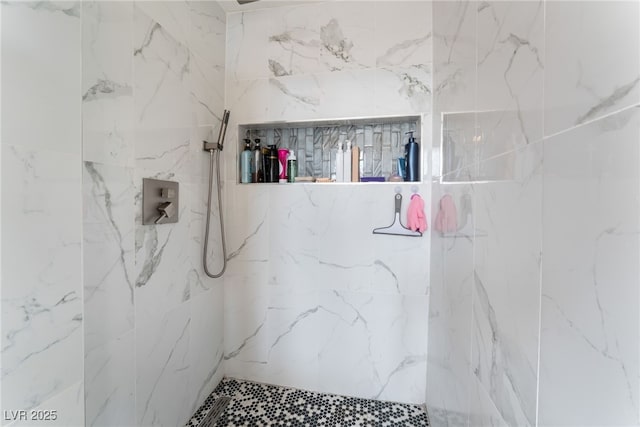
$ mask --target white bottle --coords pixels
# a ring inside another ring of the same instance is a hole
[[[336,182],[344,182],[344,158],[343,143],[339,141],[336,156]]]
[[[344,154],[343,177],[344,182],[351,182],[351,162],[352,162],[351,158],[352,154],[351,145],[351,141],[347,140],[346,143],[346,149]]]

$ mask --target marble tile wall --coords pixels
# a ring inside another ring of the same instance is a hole
[[[639,324],[638,283],[640,276],[638,269],[640,220],[638,161],[640,133],[638,118],[640,67],[640,5],[636,2],[586,2],[582,3],[548,3],[546,11],[547,32],[552,43],[547,43],[547,68],[549,77],[545,79],[545,140],[544,144],[543,275],[541,308],[539,425],[635,425],[639,424],[638,368]]]
[[[431,251],[429,329],[426,395],[425,400],[429,411],[431,423],[436,426],[458,426],[469,425],[470,391],[476,384],[471,375],[472,312],[472,288],[475,278],[473,266],[475,237],[472,215],[469,224],[462,233],[446,237],[436,231],[432,232]],[[457,206],[461,208],[462,200],[473,200],[475,186],[468,183],[452,184],[442,180],[441,170],[448,165],[444,163],[441,142],[443,113],[474,113],[476,92],[476,7],[473,1],[435,1],[433,5],[433,72],[434,80],[433,103],[433,151],[432,160],[433,180],[431,217],[435,219],[440,207],[440,199],[446,194],[450,194]],[[471,135],[475,129],[475,117],[468,123],[467,130]],[[450,172],[449,181],[456,175]]]
[[[222,377],[222,283],[205,277],[200,261],[205,212],[208,157],[201,150],[201,140],[213,136],[223,109],[225,14],[215,2],[83,2],[83,68],[84,192],[85,320],[86,418],[88,425],[178,425],[188,418]],[[180,185],[181,210],[177,224],[153,226],[141,225],[141,182],[148,177],[178,181]]]
[[[201,140],[215,134],[223,108],[226,15],[216,2],[120,2],[88,1],[80,2],[2,2],[2,71],[3,105],[12,107],[2,109],[2,246],[2,410],[39,409],[58,410],[56,425],[180,425],[204,400],[223,375],[223,282],[205,278],[200,262],[206,203],[207,156],[201,150]],[[142,226],[140,219],[141,183],[143,176],[180,181],[182,210],[177,225]],[[2,425],[13,422],[3,416]]]
[[[458,205],[459,233],[443,236],[435,233],[432,240],[431,298],[427,388],[427,402],[434,425],[582,426],[587,425],[638,425],[640,413],[638,391],[639,345],[638,304],[640,208],[638,125],[640,59],[639,4],[635,2],[434,2],[434,112],[465,114],[455,126],[471,135],[498,136],[483,139],[483,148],[454,167],[435,181],[432,202],[435,208],[442,194],[451,194]],[[461,211],[470,201],[472,216],[467,220]],[[436,153],[441,148],[434,145],[434,170],[441,170]],[[434,118],[434,135],[439,137],[440,119]],[[499,180],[487,181],[483,178],[498,171]],[[464,97],[456,88],[468,88]],[[513,137],[498,137],[508,131]]]
[[[431,5],[427,2],[382,1],[369,4],[348,1],[309,4],[229,14],[227,30],[227,101],[232,113],[225,156],[230,262],[225,281],[225,370],[231,376],[328,392],[415,403],[423,403],[426,371],[426,342],[429,290],[429,236],[414,238],[372,235],[371,230],[392,222],[394,185],[353,184],[238,185],[236,176],[238,124],[266,122],[423,114],[425,182],[429,175],[429,136],[431,132]],[[404,216],[412,186],[403,184]],[[417,188],[425,200],[430,200],[430,185],[424,184]]]
[[[539,425],[637,425],[639,416],[638,349],[639,340],[638,317],[639,242],[640,220],[638,157],[640,134],[639,109],[638,105],[545,140],[544,201],[543,219],[544,223],[542,307],[541,335]],[[580,195],[567,201],[566,194]]]
[[[83,418],[83,346],[82,231],[81,106],[80,91],[81,69],[81,4],[77,2],[43,4],[34,2],[3,2],[1,7],[2,47],[2,261],[1,296],[2,369],[0,379],[2,391],[2,411],[37,409],[57,410],[57,425],[70,425]],[[14,418],[2,416],[2,425],[8,425]]]

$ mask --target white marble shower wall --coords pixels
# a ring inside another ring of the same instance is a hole
[[[640,416],[639,375],[639,307],[640,159],[640,122],[638,118],[640,99],[640,4],[636,2],[586,2],[578,4],[550,2],[546,7],[547,43],[545,86],[545,121],[543,201],[543,247],[538,425],[638,425]]]
[[[84,413],[83,385],[82,216],[81,87],[81,6],[79,2],[48,4],[20,2],[14,3],[4,2],[0,5],[2,34],[2,255],[1,299],[2,367],[0,380],[2,391],[2,412],[32,409],[57,410],[58,422],[49,425],[82,425]],[[2,416],[2,426],[11,423],[14,418]]]
[[[222,282],[205,279],[199,259],[206,199],[207,156],[201,150],[201,140],[215,135],[224,103],[225,13],[216,2],[5,2],[1,4],[3,85],[2,136],[3,269],[2,286],[2,410],[44,409],[57,411],[57,422],[44,421],[42,425],[179,425],[186,421],[220,380],[223,351]],[[181,219],[176,225],[141,226],[141,182],[145,176],[180,181]]]
[[[225,370],[231,376],[327,392],[416,403],[424,402],[429,284],[429,235],[419,238],[372,235],[372,228],[389,225],[393,217],[393,184],[237,184],[237,125],[247,123],[423,114],[424,166],[428,167],[431,127],[431,3],[406,1],[356,2],[319,2],[232,14],[227,17],[227,104],[232,113],[224,159],[230,265],[225,281]],[[411,185],[403,183],[404,215],[411,193]],[[430,200],[430,184],[418,185],[423,198]],[[430,170],[423,170],[423,182],[429,182]]]
[[[206,205],[207,156],[201,149],[202,139],[213,137],[224,107],[225,14],[216,2],[83,2],[83,94],[84,168],[85,362],[86,424],[105,425],[180,425],[201,404],[223,375],[221,365],[223,346],[222,310],[223,296],[222,281],[206,278],[201,266],[201,246]],[[141,224],[141,179],[156,178],[180,182],[179,223],[153,226]]]
[[[475,116],[466,131],[483,137],[479,156],[434,183],[434,209],[442,195],[450,193],[458,205],[458,221],[465,221],[467,207],[471,207],[470,226],[452,236],[432,236],[432,257],[427,400],[433,425],[583,426],[588,425],[638,425],[640,417],[638,383],[639,356],[638,293],[640,246],[640,129],[638,120],[640,68],[640,4],[636,2],[558,2],[554,1],[472,2],[434,2],[434,112],[462,112]],[[483,179],[497,170],[501,179],[493,182]],[[440,119],[434,119],[434,134],[439,136]]]

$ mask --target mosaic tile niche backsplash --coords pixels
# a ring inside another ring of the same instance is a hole
[[[298,161],[299,176],[311,176],[315,178],[335,178],[335,156],[340,141],[346,149],[346,141],[351,141],[353,146],[360,147],[360,177],[384,177],[387,181],[389,176],[397,173],[397,158],[404,157],[404,146],[408,140],[407,132],[415,131],[416,141],[421,144],[419,117],[407,117],[398,120],[382,122],[378,119],[345,124],[329,123],[302,123],[294,126],[254,125],[244,126],[240,133],[245,138],[250,138],[253,144],[258,137],[262,146],[275,144],[279,148],[294,150]],[[243,141],[239,141],[241,151],[244,145]]]

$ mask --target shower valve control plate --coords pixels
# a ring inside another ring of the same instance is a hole
[[[179,210],[179,184],[178,182],[144,178],[143,183],[142,206],[143,204],[142,221],[143,225],[151,225],[173,223],[178,222]]]

